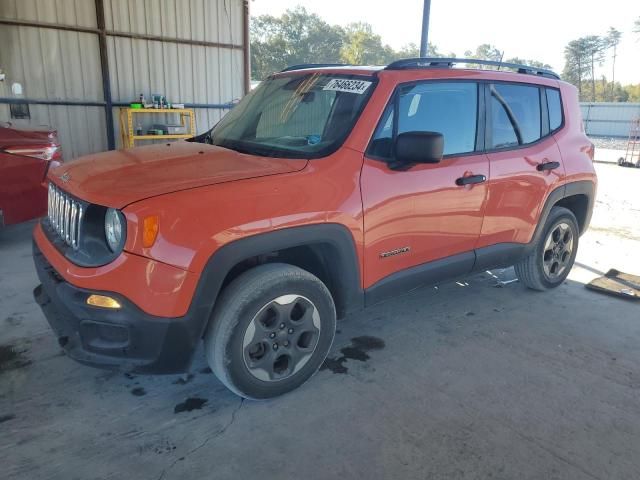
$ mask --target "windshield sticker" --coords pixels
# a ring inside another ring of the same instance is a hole
[[[322,90],[338,91],[343,92],[360,94],[364,94],[372,82],[370,81],[358,80],[344,79],[340,79],[334,78],[329,81]]]

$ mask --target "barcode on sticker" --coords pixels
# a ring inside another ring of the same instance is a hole
[[[324,90],[336,91],[360,94],[364,94],[372,82],[368,81],[361,80],[341,79],[334,78],[327,83],[323,89]]]

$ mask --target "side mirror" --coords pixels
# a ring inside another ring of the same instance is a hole
[[[395,161],[401,164],[436,163],[440,162],[443,156],[444,144],[444,138],[442,134],[438,132],[418,131],[400,133],[397,137],[395,145]]]

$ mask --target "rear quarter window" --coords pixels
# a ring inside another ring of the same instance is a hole
[[[557,130],[562,125],[563,121],[563,117],[561,100],[560,91],[556,89],[546,88],[546,93],[549,117],[549,127],[550,131]]]

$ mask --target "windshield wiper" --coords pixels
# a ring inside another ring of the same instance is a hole
[[[252,155],[268,157],[298,158],[300,153],[296,152],[266,147],[262,147],[257,144],[239,141],[227,140],[214,145],[233,150],[237,152]]]

